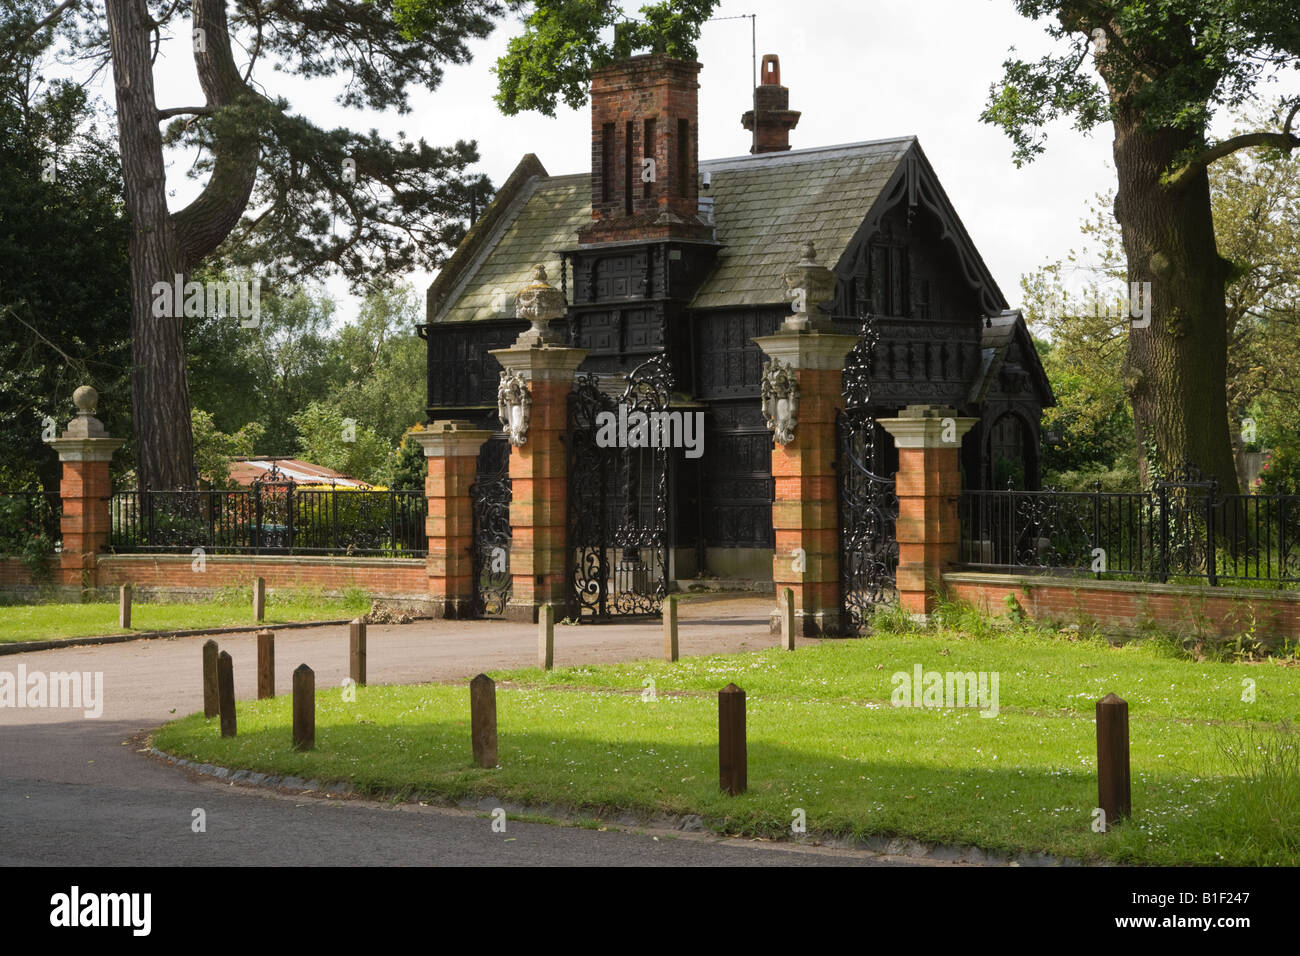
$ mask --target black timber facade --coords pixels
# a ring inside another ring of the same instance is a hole
[[[551,283],[562,288],[570,305],[560,326],[571,345],[589,350],[581,370],[617,378],[658,353],[667,352],[675,378],[674,406],[705,411],[705,454],[693,462],[675,451],[671,465],[671,520],[677,578],[701,572],[771,580],[771,440],[760,410],[761,373],[765,358],[753,338],[774,333],[791,308],[782,302],[781,273],[798,258],[795,237],[774,236],[770,246],[785,256],[781,265],[770,257],[756,283],[775,290],[730,304],[715,304],[727,296],[699,294],[726,269],[726,207],[718,197],[719,240],[667,239],[582,244],[572,240],[536,250],[535,260],[551,262]],[[1041,409],[1055,402],[1021,315],[1010,309],[958,220],[918,144],[909,139],[869,205],[851,211],[858,225],[842,248],[818,248],[820,261],[834,269],[837,291],[828,311],[838,330],[857,335],[869,315],[881,335],[872,372],[872,411],[876,418],[889,417],[908,404],[946,405],[980,420],[962,445],[964,487],[1037,487]],[[508,317],[456,321],[444,304],[474,285],[463,266],[430,289],[429,321],[420,329],[428,342],[428,418],[464,418],[488,428],[497,428],[496,392],[500,368],[487,351],[509,345],[527,324]],[[504,186],[497,200],[506,206],[546,177],[533,157],[520,182]],[[760,171],[760,164],[800,162],[800,153],[782,153],[780,161],[763,155],[718,163],[717,170]],[[897,454],[886,436],[877,442],[876,473],[890,475],[897,469]],[[480,269],[492,258],[482,247],[475,254]]]

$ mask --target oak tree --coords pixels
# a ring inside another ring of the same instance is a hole
[[[1121,229],[1128,280],[1150,284],[1150,325],[1129,327],[1123,381],[1132,404],[1143,475],[1151,464],[1166,473],[1188,460],[1229,489],[1237,485],[1229,434],[1225,290],[1238,276],[1232,261],[1220,254],[1211,213],[1210,166],[1242,150],[1267,147],[1290,153],[1300,142],[1295,127],[1300,97],[1274,95],[1268,126],[1217,140],[1210,135],[1211,120],[1219,110],[1234,109],[1267,92],[1266,83],[1300,64],[1300,21],[1293,0],[1015,0],[1019,13],[1041,21],[1062,49],[1032,62],[1013,57],[1004,62],[1005,76],[992,88],[983,119],[1004,129],[1012,139],[1016,163],[1028,162],[1043,151],[1046,125],[1067,116],[1083,131],[1111,122],[1117,187],[1113,213]],[[1147,448],[1153,448],[1160,461],[1148,461]]]

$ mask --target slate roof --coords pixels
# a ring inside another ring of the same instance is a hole
[[[815,241],[820,262],[832,266],[838,261],[903,159],[916,142],[914,136],[861,143],[702,161],[699,170],[710,174],[718,242],[723,243],[716,268],[701,286],[690,306],[695,309],[784,304],[787,298],[781,275],[797,258],[804,241]],[[511,189],[503,185],[487,236],[458,250],[430,290],[429,321],[457,321],[513,317],[514,294],[531,280],[533,265],[543,262],[553,279],[559,272],[559,250],[575,247],[577,230],[590,221],[590,174],[549,177],[531,155],[519,167],[535,173]]]
[[[987,317],[981,332],[981,363],[967,395],[967,404],[983,405],[1014,344],[1019,338],[1021,346],[1021,356],[1039,392],[1039,398],[1045,407],[1054,407],[1057,403],[1049,381],[1020,310],[1007,310]]]

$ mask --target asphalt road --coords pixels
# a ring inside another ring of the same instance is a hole
[[[708,834],[621,828],[596,829],[507,821],[505,833],[493,832],[491,817],[476,811],[289,794],[225,783],[168,764],[146,753],[145,735],[172,716],[201,709],[201,636],[0,656],[0,672],[103,672],[103,716],[87,719],[80,710],[0,707],[0,864],[8,866],[405,865],[593,865],[736,866],[915,865],[915,861],[861,852],[715,837]],[[471,677],[480,671],[535,663],[536,633],[532,626],[494,622],[425,622],[401,626],[370,626],[368,634],[368,679],[373,684]],[[680,642],[683,655],[754,649],[773,643],[767,624],[770,597],[683,603],[680,616]],[[556,664],[631,659],[659,654],[662,637],[658,624],[556,627]],[[279,632],[276,642],[276,689],[288,689],[292,670],[304,660],[314,668],[318,686],[337,686],[347,673],[347,628],[329,627]],[[233,655],[238,697],[255,696],[255,637],[250,633],[216,638]],[[205,832],[193,832],[196,808],[203,811]]]

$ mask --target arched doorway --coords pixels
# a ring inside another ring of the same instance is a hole
[[[1021,416],[1013,412],[1006,412],[996,418],[987,433],[987,442],[984,459],[984,487],[994,490],[1004,490],[1009,486],[1017,490],[1036,490],[1030,486],[1036,484],[1037,469],[1036,462],[1037,450],[1034,443],[1032,430]]]

